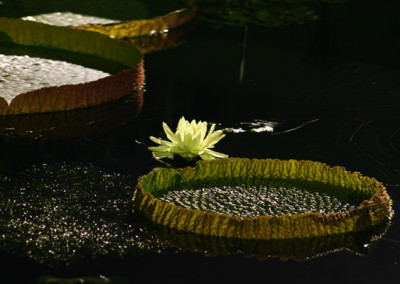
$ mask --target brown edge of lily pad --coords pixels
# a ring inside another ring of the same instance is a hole
[[[198,162],[196,167],[176,170],[158,169],[139,179],[133,199],[136,210],[155,223],[175,229],[204,235],[237,238],[242,239],[275,239],[306,238],[342,234],[365,230],[390,218],[392,202],[386,191],[384,185],[372,178],[364,177],[360,174],[347,172],[341,167],[331,167],[319,162],[291,160],[287,161],[266,159],[262,160],[256,159],[230,158],[219,160]],[[214,213],[183,208],[160,200],[146,190],[143,185],[146,178],[145,187],[150,185],[162,191],[164,182],[166,187],[170,186],[180,189],[181,182],[176,182],[177,180],[197,183],[202,180],[207,181],[214,179],[221,179],[225,180],[234,179],[236,183],[242,179],[246,185],[250,175],[257,175],[258,179],[282,178],[302,182],[316,182],[334,186],[341,186],[346,185],[345,190],[361,191],[370,195],[370,199],[364,200],[357,208],[341,213],[317,213],[297,214],[278,216],[262,216],[251,218],[240,218],[224,214]]]
[[[132,67],[124,71],[98,80],[80,84],[45,88],[17,95],[9,105],[4,98],[0,98],[0,115],[8,115],[51,112],[56,111],[67,111],[105,103],[119,98],[143,88],[144,80],[143,57],[137,48],[131,44],[96,33],[62,27],[57,27],[40,23],[26,21],[19,19],[0,18],[0,35],[8,41],[22,45],[41,46],[46,46],[103,57]]]

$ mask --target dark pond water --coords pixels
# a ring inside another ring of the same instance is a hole
[[[181,44],[173,48],[145,55],[146,83],[143,107],[137,115],[135,109],[113,105],[102,107],[103,116],[96,116],[86,124],[108,125],[105,129],[48,141],[22,137],[8,130],[0,137],[0,168],[2,175],[2,199],[14,200],[14,222],[24,222],[31,234],[2,225],[2,276],[12,280],[3,283],[29,283],[49,274],[59,278],[92,277],[100,281],[103,276],[120,283],[134,283],[144,275],[147,283],[202,283],[206,282],[261,283],[271,282],[286,283],[320,282],[325,283],[393,283],[400,274],[400,226],[398,217],[400,196],[400,48],[398,6],[392,7],[365,1],[353,1],[349,3],[316,5],[320,20],[290,26],[272,27],[214,27],[201,22],[192,22]],[[262,259],[244,256],[238,250],[217,255],[200,249],[194,252],[184,250],[154,233],[146,222],[131,214],[130,200],[137,178],[161,164],[153,159],[146,147],[153,145],[148,136],[162,136],[162,121],[174,127],[182,114],[188,119],[199,119],[216,123],[220,129],[234,128],[246,130],[239,133],[231,132],[216,146],[216,150],[235,157],[292,159],[320,161],[332,166],[339,165],[383,182],[394,202],[394,216],[387,232],[381,239],[352,251],[344,249],[304,261],[284,260],[263,255]],[[76,224],[76,228],[85,228],[88,238],[81,236],[85,243],[74,242],[80,235],[72,235],[70,245],[65,246],[56,230],[52,236],[60,239],[60,248],[78,249],[78,253],[59,253],[63,257],[52,256],[48,244],[57,244],[56,240],[32,241],[32,236],[60,227],[63,212],[72,212],[70,224]],[[68,121],[88,115],[72,111],[65,119],[65,128],[59,132],[68,132]],[[64,204],[68,207],[59,215],[39,209]],[[274,131],[250,132],[253,123],[272,126]],[[48,198],[42,203],[34,203],[42,194]],[[93,230],[100,223],[103,227],[100,233]],[[42,221],[47,227],[39,228]],[[240,77],[241,65],[244,71]],[[107,233],[115,235],[106,238]]]

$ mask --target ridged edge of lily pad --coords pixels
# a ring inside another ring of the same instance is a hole
[[[192,6],[175,11],[174,11],[164,16],[155,17],[149,19],[126,21],[114,24],[92,24],[77,26],[72,28],[97,32],[115,38],[123,38],[127,37],[129,38],[134,37],[151,35],[164,32],[170,29],[176,28],[185,24],[194,18],[197,8],[194,4]]]
[[[142,54],[135,46],[97,33],[81,30],[77,30],[65,27],[59,27],[18,19],[0,18],[0,41],[6,41],[29,46],[43,46],[98,56],[121,63],[131,68],[124,71],[98,80],[80,84],[55,87],[44,88],[17,95],[9,105],[2,97],[0,100],[0,114],[23,114],[73,110],[112,101],[142,88],[144,83],[144,74]]]
[[[392,202],[382,183],[373,178],[365,177],[357,172],[348,172],[342,167],[331,167],[320,162],[291,160],[230,158],[224,159],[198,162],[195,167],[190,167],[182,169],[169,169],[165,168],[157,169],[140,178],[133,198],[135,209],[155,223],[175,229],[205,235],[246,239],[279,239],[316,237],[348,233],[364,230],[387,220],[392,214]],[[306,186],[334,194],[343,199],[351,199],[361,201],[356,208],[341,213],[316,213],[296,214],[277,216],[262,216],[247,218],[240,218],[224,214],[208,212],[183,208],[160,200],[156,197],[164,191],[215,186],[230,185],[260,186],[272,184],[287,184],[296,185],[302,188]]]

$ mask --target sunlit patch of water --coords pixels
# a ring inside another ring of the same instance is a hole
[[[104,172],[92,166],[63,164],[54,166],[48,166],[44,165],[31,168],[24,173],[9,177],[1,176],[2,189],[0,195],[0,251],[29,258],[36,262],[51,265],[68,264],[87,258],[95,258],[101,256],[112,256],[123,257],[130,253],[139,254],[153,252],[158,253],[164,250],[165,246],[152,236],[147,234],[145,229],[132,220],[132,197],[135,180],[131,176]]]
[[[237,133],[253,132],[257,133],[264,132],[273,132],[275,127],[278,125],[278,122],[267,121],[259,119],[249,122],[241,122],[232,126],[233,127],[227,127],[222,129],[224,132]]]

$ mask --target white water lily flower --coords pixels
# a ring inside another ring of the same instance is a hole
[[[215,144],[225,137],[225,134],[220,130],[214,132],[215,124],[212,124],[207,135],[207,122],[200,121],[196,124],[196,120],[187,121],[183,116],[179,121],[175,134],[173,133],[166,123],[162,124],[167,137],[170,141],[163,140],[150,136],[150,139],[154,142],[161,145],[156,147],[149,147],[148,149],[152,151],[153,155],[156,159],[169,158],[173,158],[174,154],[178,154],[184,158],[188,159],[192,159],[199,156],[204,160],[208,160],[216,158],[227,158],[228,155],[213,151],[209,149],[214,147]]]

